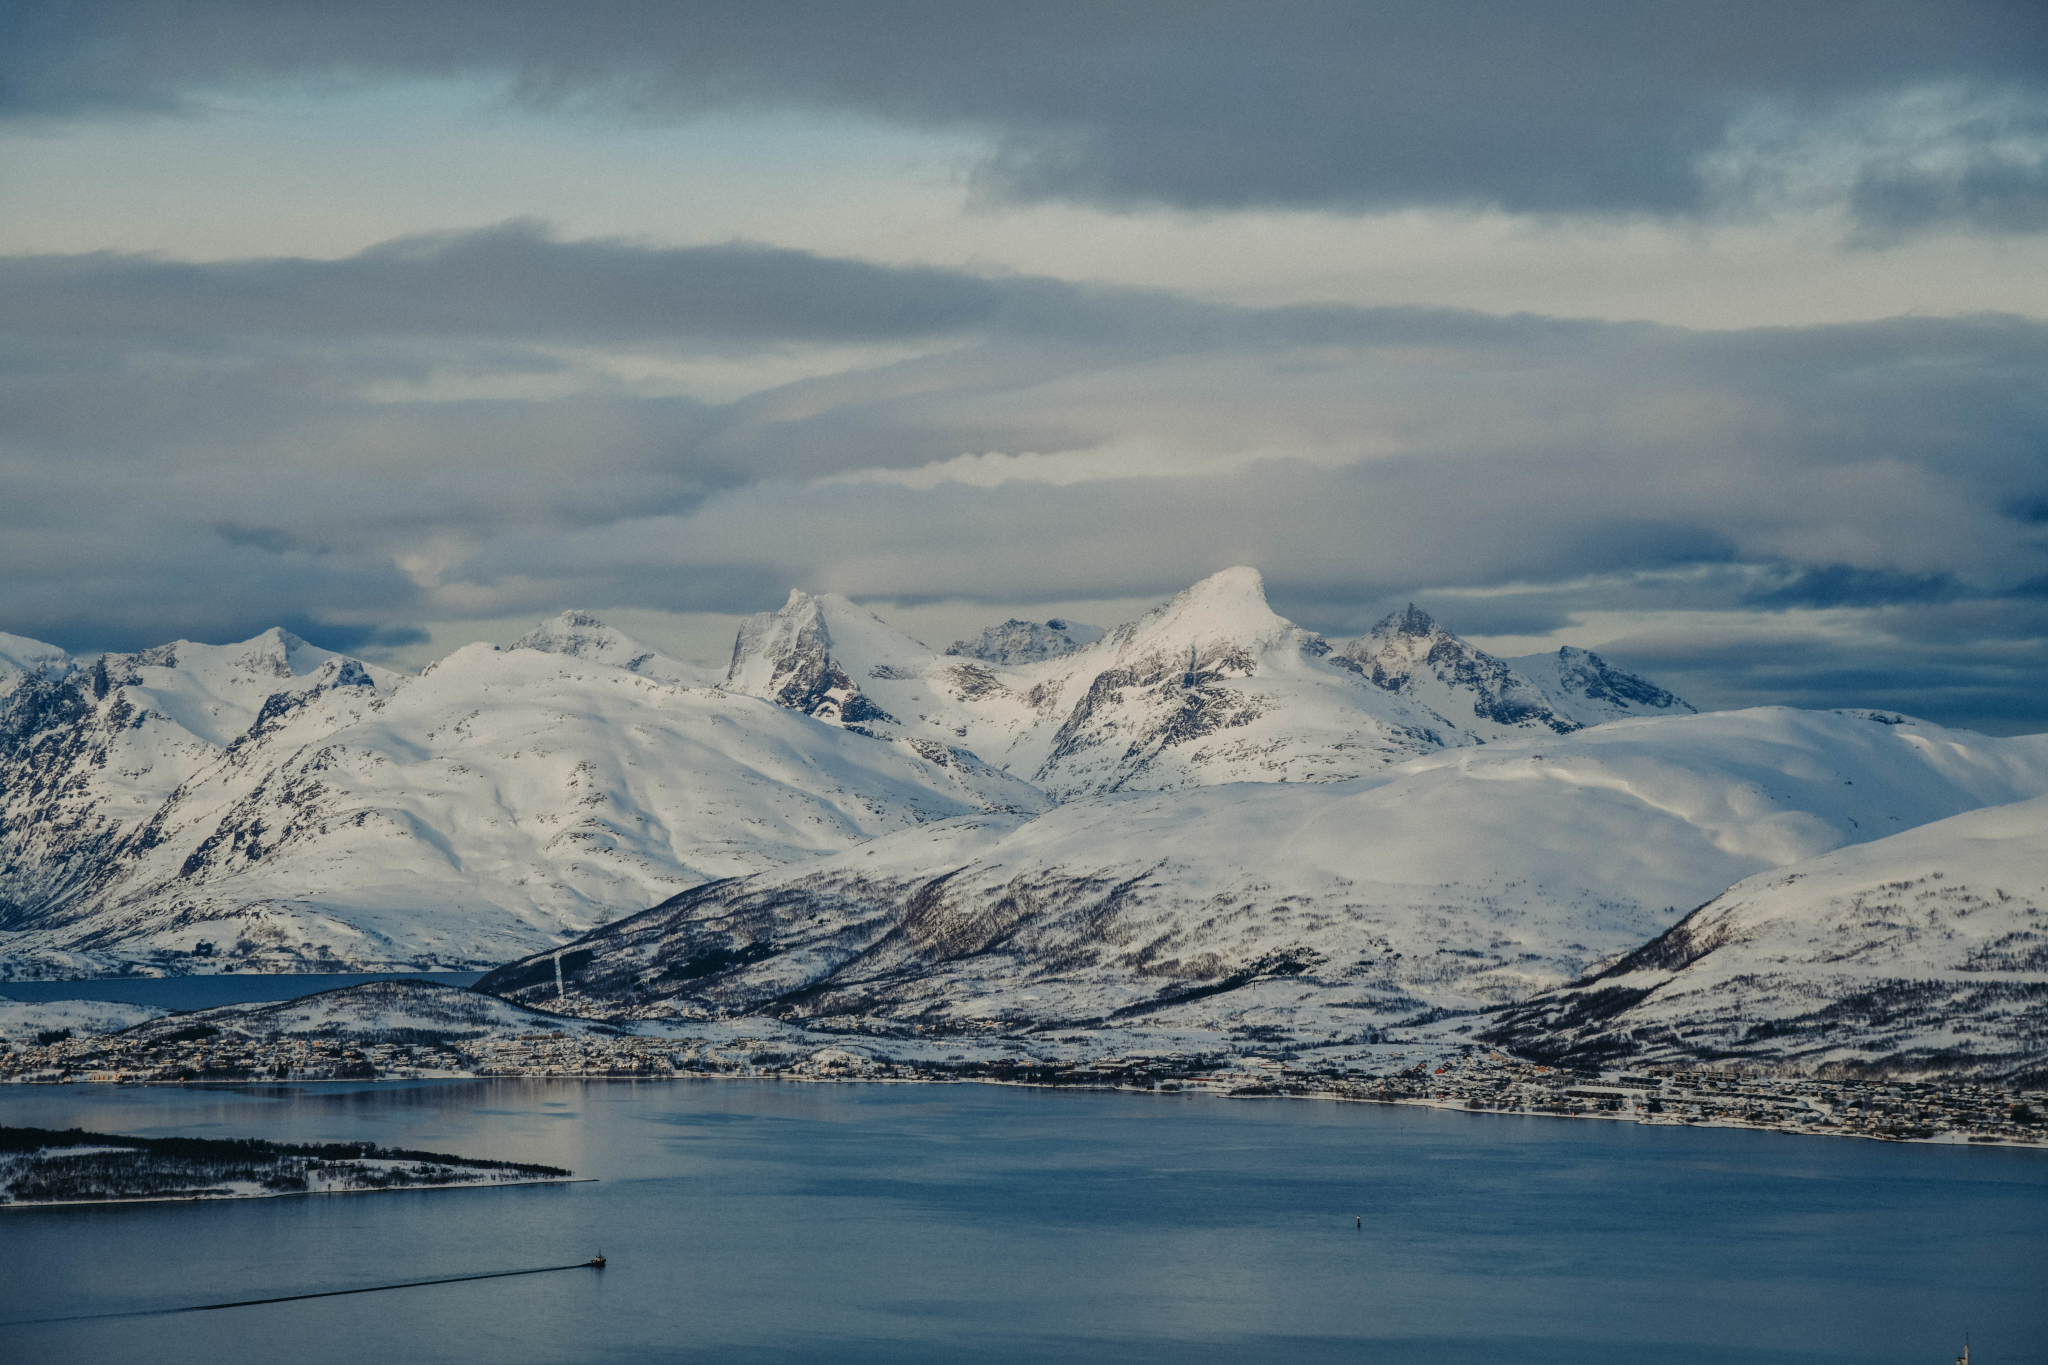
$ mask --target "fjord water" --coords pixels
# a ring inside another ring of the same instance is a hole
[[[569,1166],[600,1184],[0,1212],[0,1318],[7,1322],[166,1308],[577,1261],[602,1248],[610,1267],[229,1310],[0,1327],[0,1357],[12,1362],[791,1362],[1533,1362],[1936,1362],[1954,1358],[1966,1329],[1982,1365],[2041,1360],[2048,1331],[2048,1156],[2023,1151],[1928,1147],[1327,1103],[1035,1091],[984,1086],[512,1081],[195,1089],[25,1086],[0,1099],[0,1122],[140,1134],[345,1139]]]

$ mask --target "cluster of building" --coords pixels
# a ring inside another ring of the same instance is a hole
[[[714,1041],[604,1033],[538,1032],[434,1044],[164,1035],[151,1039],[121,1034],[59,1039],[0,1053],[0,1083],[378,1080],[469,1077],[713,1077],[982,1082],[1255,1096],[1299,1096],[1410,1104],[1504,1113],[1747,1127],[1892,1139],[2048,1143],[2048,1095],[1973,1081],[1915,1081],[1771,1076],[1752,1069],[1693,1068],[1598,1074],[1536,1065],[1478,1045],[1413,1052],[1395,1046],[1268,1057],[1240,1049],[1208,1054],[1132,1054],[1053,1059],[1014,1052],[973,1055],[891,1045],[909,1040],[847,1037],[821,1047],[816,1034]]]

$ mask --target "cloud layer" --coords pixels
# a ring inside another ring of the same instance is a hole
[[[2009,729],[2048,725],[2048,326],[2006,315],[1716,333],[1427,309],[1243,308],[1051,280],[888,268],[754,246],[664,249],[620,241],[559,241],[527,223],[405,240],[339,262],[281,259],[200,264],[109,254],[0,260],[0,576],[9,583],[7,629],[80,648],[135,647],[175,636],[231,639],[283,621],[324,644],[373,649],[413,639],[422,624],[606,605],[676,611],[757,611],[797,584],[910,603],[939,596],[1008,604],[1164,594],[1231,562],[1261,566],[1283,612],[1335,635],[1412,596],[1472,634],[1538,637],[1590,612],[1625,619],[1626,657],[1711,700],[1887,705]],[[754,393],[714,402],[692,380],[705,362],[763,375]],[[811,378],[773,378],[820,356]]]
[[[677,120],[716,110],[805,109],[981,138],[977,181],[992,198],[1215,210],[1265,206],[1363,211],[1418,206],[1493,206],[1524,214],[1694,215],[1752,211],[1782,202],[1835,202],[1876,238],[1959,221],[1997,232],[2048,228],[2048,16],[2024,0],[1808,0],[1804,3],[1624,4],[1593,0],[1531,6],[1458,0],[1422,5],[1293,0],[1257,5],[1021,3],[1003,5],[668,3],[628,0],[565,6],[533,0],[360,1],[339,5],[220,0],[27,0],[12,6],[0,50],[0,114],[35,118],[189,112],[212,93],[264,84],[488,76],[525,107],[617,120]]]

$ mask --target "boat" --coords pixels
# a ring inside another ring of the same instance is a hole
[[[607,1263],[605,1256],[600,1251],[595,1255],[586,1263],[589,1267],[601,1270],[604,1269]]]

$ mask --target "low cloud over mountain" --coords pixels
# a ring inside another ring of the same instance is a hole
[[[2041,723],[2048,468],[2039,459],[2048,328],[2011,316],[1724,332],[1434,310],[1234,306],[1144,291],[880,266],[747,246],[663,249],[616,241],[566,242],[518,225],[389,244],[347,259],[190,263],[106,255],[0,261],[0,325],[18,362],[0,374],[12,468],[9,629],[82,649],[144,646],[166,632],[226,640],[286,619],[314,640],[388,652],[430,623],[546,613],[572,601],[675,612],[760,610],[796,581],[899,602],[945,595],[999,605],[1159,594],[1234,559],[1259,563],[1281,608],[1326,633],[1354,633],[1396,604],[1466,602],[1493,635],[1536,636],[1609,603],[1628,615],[1612,652],[1669,670],[1716,705],[1755,700],[1871,701],[1828,680],[1915,660],[1882,701],[2006,730]],[[826,372],[713,402],[661,374],[830,352]],[[1693,616],[1682,659],[1667,632],[1674,612]]]

